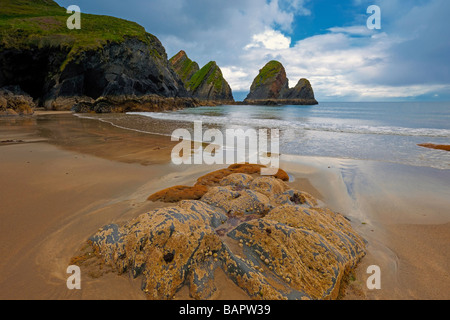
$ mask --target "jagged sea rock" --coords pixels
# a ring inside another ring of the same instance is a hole
[[[250,91],[244,103],[249,104],[272,105],[284,105],[288,104],[299,105],[313,105],[318,103],[314,96],[314,92],[310,83],[307,79],[301,78],[294,88],[289,88],[289,81],[286,75],[285,69],[279,61],[272,60],[263,67],[255,78],[251,86]]]
[[[178,75],[183,82],[185,87],[192,96],[201,101],[198,103],[203,104],[234,103],[234,100],[231,88],[225,79],[220,68],[215,61],[211,61],[200,69],[197,63],[189,59],[185,51],[182,50],[175,55],[169,61],[173,69]]]
[[[193,75],[186,85],[186,87],[192,96],[200,100],[221,102],[225,103],[234,101],[231,88],[228,83],[224,78],[221,70],[215,61],[211,61]]]
[[[7,86],[0,89],[0,115],[29,115],[33,114],[36,106],[34,102],[32,97],[25,92],[18,86]]]
[[[289,86],[287,77],[285,69],[281,63],[273,60],[269,62],[261,69],[251,85],[250,92],[245,100],[263,100],[278,99],[283,95],[285,91],[289,90]]]
[[[95,252],[93,257],[119,274],[128,273],[135,278],[141,277],[143,290],[149,299],[172,299],[183,286],[188,285],[190,297],[194,299],[214,299],[218,293],[216,272],[219,268],[252,299],[337,299],[344,278],[357,264],[365,254],[365,242],[352,228],[349,221],[341,215],[326,208],[318,206],[318,202],[309,195],[301,201],[293,195],[304,194],[300,191],[291,189],[286,183],[274,177],[261,177],[256,174],[232,173],[222,178],[216,185],[210,186],[200,200],[182,200],[172,206],[160,208],[139,216],[123,225],[107,225],[91,237],[89,243],[90,252]],[[89,259],[83,251],[74,260],[82,266]]]
[[[301,79],[300,79],[295,87],[290,89],[286,92],[284,94],[281,98],[282,99],[293,100],[315,100],[313,90],[309,80],[303,78]]]
[[[189,82],[194,74],[200,70],[199,66],[196,62],[189,59],[185,51],[181,50],[181,51],[171,58],[169,60],[174,70],[178,75],[185,85]]]

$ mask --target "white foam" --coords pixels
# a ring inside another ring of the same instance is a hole
[[[450,130],[444,129],[420,128],[412,128],[388,126],[364,125],[347,124],[341,123],[343,121],[335,122],[325,121],[325,119],[315,118],[308,122],[292,121],[273,119],[257,119],[219,116],[212,116],[189,114],[176,112],[166,113],[135,112],[130,114],[140,115],[156,119],[178,121],[188,122],[201,121],[206,124],[216,124],[230,126],[241,126],[259,128],[277,128],[281,130],[287,129],[329,132],[364,134],[387,135],[414,136],[421,137],[433,137],[446,138],[450,137]]]

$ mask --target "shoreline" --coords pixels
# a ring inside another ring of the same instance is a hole
[[[2,163],[0,174],[4,182],[0,195],[9,215],[3,216],[1,253],[4,258],[0,266],[1,297],[5,299],[145,299],[138,288],[139,281],[109,274],[99,279],[85,280],[82,292],[69,292],[65,286],[67,262],[85,240],[100,227],[108,223],[120,223],[162,204],[149,202],[145,199],[152,193],[178,184],[191,185],[199,176],[225,166],[190,166],[178,167],[170,164],[170,139],[121,129],[99,121],[83,120],[72,115],[44,113],[31,119],[1,120],[0,125],[1,140],[20,140],[31,143],[0,144]],[[350,283],[345,299],[444,299],[450,296],[448,268],[450,213],[442,189],[449,171],[443,170],[447,176],[439,178],[434,169],[358,160],[293,156],[282,156],[280,167],[296,179],[290,184],[310,193],[331,208],[349,217],[356,231],[368,241],[368,253],[356,271],[356,280]],[[378,264],[382,269],[382,290],[374,293],[364,289],[367,265]]]

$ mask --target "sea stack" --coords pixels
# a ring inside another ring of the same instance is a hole
[[[199,66],[196,62],[189,59],[185,51],[182,50],[179,52],[169,60],[174,70],[178,75],[182,81],[186,84],[190,81],[193,75],[200,70]]]
[[[215,61],[211,61],[196,73],[193,76],[187,85],[187,89],[193,96],[193,97],[201,100],[216,101],[234,101],[231,89],[228,83],[224,78],[222,72],[218,66]]]
[[[194,61],[188,58],[187,54],[183,50],[179,52],[169,60],[173,69],[178,75],[184,83],[185,87],[192,96],[197,99],[204,102],[211,103],[233,103],[234,101],[231,88],[228,83],[224,78],[221,70],[215,61],[211,61],[204,66],[203,68],[199,69],[198,64]]]
[[[289,83],[284,66],[278,61],[272,60],[264,66],[254,80],[250,88],[250,92],[244,102],[248,104],[275,105],[287,104],[298,105],[314,105],[318,103],[314,96],[314,92],[310,83],[309,80],[303,78],[298,81],[297,85],[293,88],[289,88]]]

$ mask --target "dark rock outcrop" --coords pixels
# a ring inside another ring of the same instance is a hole
[[[193,75],[187,85],[188,91],[196,98],[200,100],[227,102],[234,102],[232,91],[228,83],[224,78],[222,72],[215,62],[211,61]]]
[[[307,79],[300,79],[296,86],[293,88],[289,88],[289,81],[286,75],[285,69],[281,63],[277,61],[270,61],[261,69],[251,85],[250,92],[244,102],[248,104],[275,105],[292,104],[297,105],[311,105],[318,104],[314,96],[314,92],[310,83]]]
[[[114,113],[137,112],[157,112],[174,110],[178,110],[191,107],[195,107],[199,105],[197,100],[191,98],[169,97],[162,97],[158,95],[143,95],[139,96],[133,95],[117,95],[111,96],[101,97],[95,100],[87,101],[88,100],[70,98],[66,99],[59,98],[56,100],[58,104],[64,103],[68,106],[72,106],[71,110],[78,113],[87,113],[91,112],[100,113]]]
[[[189,96],[181,81],[169,66],[164,48],[155,37],[151,46],[134,38],[130,38],[122,43],[111,43],[95,51],[86,51],[66,64],[60,73],[55,74],[52,78],[54,84],[49,90],[49,94],[45,96],[45,105],[47,106],[58,97],[86,96],[94,99],[111,96],[142,96],[152,94],[170,98],[181,97],[185,98]]]
[[[228,83],[224,78],[221,70],[213,60],[200,69],[197,63],[189,59],[185,51],[180,51],[169,60],[174,70],[184,83],[185,87],[192,96],[197,99],[203,104],[230,103],[234,103],[234,100],[231,89]]]
[[[185,51],[182,50],[179,52],[169,60],[174,70],[186,86],[189,82],[194,74],[200,70],[199,66],[196,62],[189,59]]]
[[[0,89],[0,115],[30,115],[34,113],[35,104],[31,96],[22,90],[17,86],[8,86]]]
[[[251,86],[250,92],[245,100],[258,100],[277,99],[281,97],[285,92],[289,90],[288,80],[286,76],[286,72],[282,64],[277,61],[271,61],[262,68],[257,76],[254,80]]]

